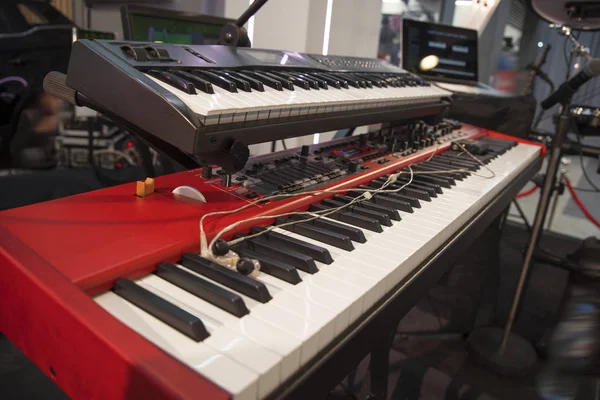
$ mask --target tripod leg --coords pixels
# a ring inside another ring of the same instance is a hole
[[[528,232],[531,232],[532,229],[530,224],[529,223],[527,218],[522,209],[520,205],[516,199],[513,199],[513,203],[515,206],[521,217],[522,218]]]

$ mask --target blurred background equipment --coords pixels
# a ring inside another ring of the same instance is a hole
[[[42,83],[44,75],[53,70],[66,72],[74,36],[74,27],[71,21],[50,5],[50,1],[18,0],[7,0],[0,3],[0,68],[0,168],[10,166],[15,158],[31,158],[20,153],[20,149],[11,148],[11,143],[17,130],[21,115],[25,109],[37,108],[41,114],[37,119],[46,115],[44,126],[35,126],[23,127],[23,136],[33,137],[32,130],[48,132],[52,130],[52,112],[56,105],[51,105],[51,100],[45,101],[42,92]],[[48,156],[43,150],[33,156],[32,163],[48,165]],[[20,138],[20,142],[26,142],[30,139]],[[47,146],[41,143],[42,148]]]
[[[58,163],[58,167],[73,168],[89,168],[95,166],[100,168],[112,170],[121,168],[125,166],[134,166],[139,164],[139,155],[129,134],[104,117],[90,117],[86,119],[76,119],[59,124],[59,133],[55,141]],[[90,165],[90,147],[93,158],[94,165]]]
[[[402,67],[408,71],[427,77],[439,86],[452,92],[496,96],[506,95],[479,81],[479,58],[478,31],[471,29],[467,29],[426,22],[402,19]],[[423,64],[423,60],[431,60],[431,56],[437,57],[437,62],[434,66],[430,61]]]

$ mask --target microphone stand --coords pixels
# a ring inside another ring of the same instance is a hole
[[[509,316],[504,331],[498,352],[500,355],[505,354],[512,328],[520,303],[534,252],[537,248],[547,214],[552,192],[556,182],[556,176],[559,169],[563,146],[570,126],[570,114],[569,112],[571,100],[570,97],[561,103],[561,111],[558,119],[555,137],[552,146],[549,158],[549,163],[546,172],[540,198],[538,202],[536,213],[528,246],[525,255],[517,288]]]
[[[530,342],[511,331],[513,327],[521,302],[526,285],[532,261],[538,249],[539,242],[547,215],[553,192],[556,186],[557,174],[561,165],[561,158],[570,126],[570,104],[576,89],[560,100],[560,112],[556,125],[556,131],[548,158],[548,164],[535,215],[516,290],[504,329],[493,327],[482,327],[471,332],[468,341],[471,350],[478,359],[492,369],[503,375],[521,375],[527,373],[536,362],[537,356],[535,349]],[[570,28],[563,26],[558,26],[562,34],[570,38],[576,46],[576,51],[591,59],[591,55],[585,55],[587,49],[578,42],[571,34]]]
[[[251,47],[251,43],[246,30],[243,25],[247,23],[250,18],[255,15],[258,11],[268,0],[255,0],[242,15],[233,23],[229,23],[224,26],[221,31],[219,40],[219,44],[235,47]]]
[[[527,340],[512,332],[513,325],[522,299],[533,257],[536,252],[543,229],[556,181],[556,176],[561,164],[562,148],[568,133],[570,124],[570,109],[571,97],[561,102],[561,111],[558,119],[556,131],[549,156],[549,161],[541,191],[528,245],[524,258],[518,283],[508,318],[504,328],[488,327],[479,328],[470,333],[468,341],[470,348],[481,362],[503,375],[522,375],[528,372],[538,359],[535,349]]]

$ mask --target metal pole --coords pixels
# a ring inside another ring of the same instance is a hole
[[[538,204],[530,238],[524,259],[516,291],[498,352],[501,355],[504,351],[508,341],[525,286],[533,254],[537,246],[543,229],[544,223],[556,178],[556,174],[559,168],[562,150],[561,148],[569,128],[569,110],[570,98],[563,103],[552,148],[541,194]]]
[[[255,0],[243,14],[237,19],[235,23],[238,27],[242,27],[251,17],[255,15],[258,10],[269,0]]]
[[[558,188],[555,188],[555,192],[552,200],[552,204],[550,212],[550,215],[548,219],[547,230],[550,230],[554,217],[556,210],[559,195],[559,191]],[[561,170],[561,173],[558,179],[558,185],[561,185],[563,181],[564,177],[564,174]]]
[[[532,229],[528,221],[526,216],[523,211],[518,202],[515,197],[515,199],[513,199],[513,203],[517,209],[521,217],[522,218],[528,232],[531,232]]]

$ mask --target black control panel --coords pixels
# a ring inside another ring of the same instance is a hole
[[[252,197],[254,192],[267,195],[282,193],[291,193],[314,190],[322,186],[387,163],[401,157],[405,157],[432,146],[459,139],[466,134],[460,131],[461,124],[455,121],[445,120],[438,125],[430,125],[420,122],[397,126],[314,145],[307,146],[251,158],[243,170],[231,176],[230,185],[240,185],[248,190],[247,194]],[[227,175],[219,168],[214,168],[206,175]]]

